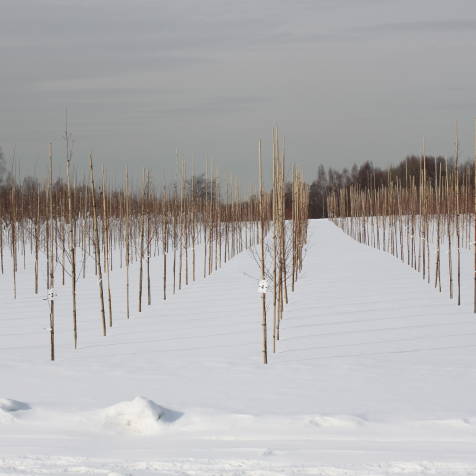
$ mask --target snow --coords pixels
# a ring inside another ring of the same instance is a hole
[[[144,435],[151,435],[160,431],[161,423],[171,423],[183,416],[178,412],[163,408],[156,403],[144,397],[138,396],[132,400],[118,403],[103,410],[100,414],[104,422],[104,427],[114,432],[129,432]]]
[[[29,405],[23,402],[6,398],[0,398],[0,424],[5,423],[11,422],[14,420],[14,416],[10,413],[24,410],[30,409]]]
[[[271,354],[269,366],[261,364],[259,272],[249,252],[241,253],[208,278],[200,279],[162,301],[162,257],[152,259],[152,306],[137,314],[136,294],[132,295],[133,317],[125,320],[124,275],[116,260],[111,278],[113,298],[114,326],[102,337],[98,311],[97,284],[90,262],[86,280],[78,280],[79,350],[73,349],[69,283],[57,286],[57,362],[49,362],[48,308],[44,286],[37,297],[33,292],[32,262],[27,259],[27,270],[19,263],[17,301],[13,299],[8,268],[0,282],[2,309],[0,316],[0,475],[53,475],[69,473],[111,475],[323,475],[327,476],[422,475],[476,475],[476,319],[472,311],[472,254],[463,250],[463,303],[461,307],[423,281],[421,275],[388,254],[357,243],[327,220],[310,221],[310,237],[303,272],[286,307],[277,354]],[[133,291],[137,292],[137,267],[132,267]]]
[[[0,398],[0,410],[6,412],[14,412],[22,410],[26,410],[31,409],[29,405],[23,402],[6,398]]]

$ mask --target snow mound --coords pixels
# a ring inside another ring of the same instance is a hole
[[[0,411],[3,411],[8,413],[17,411],[22,410],[28,410],[32,407],[26,403],[12,399],[0,398]]]
[[[104,427],[112,431],[148,435],[153,434],[159,431],[161,427],[160,423],[172,423],[181,417],[182,413],[167,409],[159,405],[153,401],[141,396],[137,396],[133,400],[121,402],[102,410],[102,414]]]
[[[11,413],[21,410],[27,410],[31,408],[28,404],[15,400],[3,398],[0,398],[0,423],[8,423],[14,421],[15,419]]]

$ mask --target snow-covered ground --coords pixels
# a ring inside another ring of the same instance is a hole
[[[42,296],[34,296],[32,268],[18,272],[18,299],[13,301],[9,274],[1,279],[0,342],[0,475],[53,475],[69,473],[99,475],[283,475],[368,476],[392,474],[476,475],[476,319],[471,309],[472,289],[471,254],[464,252],[463,307],[459,307],[422,280],[421,276],[391,256],[355,242],[327,220],[310,221],[310,237],[303,273],[286,309],[277,354],[271,355],[268,367],[261,364],[259,299],[257,293],[258,270],[249,252],[240,254],[207,279],[200,279],[164,301],[160,299],[162,272],[160,257],[153,267],[153,305],[128,320],[124,318],[123,272],[117,268],[112,276],[115,319],[108,336],[102,338],[97,307],[97,286],[94,276],[79,282],[79,350],[72,349],[69,286],[57,289],[57,362],[48,361],[48,307]]]

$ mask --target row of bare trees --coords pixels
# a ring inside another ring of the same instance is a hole
[[[260,268],[261,319],[262,331],[262,359],[264,364],[268,364],[268,326],[266,298],[268,288],[272,282],[273,317],[272,322],[272,349],[275,354],[280,335],[280,325],[283,318],[284,305],[288,303],[288,292],[289,286],[293,292],[303,263],[304,251],[307,240],[307,232],[309,197],[309,186],[304,182],[302,173],[294,166],[292,170],[292,180],[289,185],[286,181],[286,176],[284,144],[280,144],[278,131],[276,128],[273,132],[272,176],[272,187],[270,192],[266,193],[263,188],[263,172],[261,156],[261,143],[259,144],[260,236],[259,250],[254,250],[254,257]],[[286,195],[290,198],[289,209],[287,207]]]
[[[39,295],[46,288],[49,310],[50,359],[55,361],[55,299],[59,285],[71,289],[71,313],[73,345],[76,349],[80,338],[78,330],[78,281],[94,274],[97,279],[97,289],[100,333],[106,336],[117,315],[123,315],[128,319],[141,312],[156,299],[167,299],[168,292],[176,293],[200,277],[207,277],[236,255],[261,243],[262,250],[272,256],[273,266],[263,264],[262,279],[272,279],[274,290],[273,349],[279,336],[279,324],[287,297],[289,279],[293,288],[302,265],[302,251],[306,238],[308,190],[302,179],[302,174],[294,168],[292,186],[292,209],[286,212],[284,158],[278,149],[277,132],[273,157],[273,188],[268,193],[263,190],[260,158],[260,191],[244,198],[236,180],[221,181],[215,168],[207,166],[203,175],[188,174],[186,163],[177,157],[177,181],[169,186],[155,186],[150,171],[144,170],[139,186],[133,187],[126,167],[121,187],[114,186],[104,169],[96,170],[93,155],[89,157],[89,171],[87,179],[79,180],[72,166],[69,136],[66,131],[66,159],[63,164],[54,166],[53,145],[49,147],[48,173],[46,179],[18,182],[13,174],[7,185],[0,188],[0,271],[12,277],[12,293],[17,298],[17,274],[21,266],[25,269],[31,262],[34,292]],[[123,275],[123,289],[113,294],[111,274],[117,268]],[[151,272],[152,259],[156,262],[155,270],[162,268],[160,277]],[[266,235],[270,236],[271,245],[265,244]],[[63,175],[63,179],[52,180],[54,176]],[[121,298],[113,302],[114,295]]]
[[[372,182],[371,176],[369,186],[363,187],[353,185],[335,190],[327,197],[327,208],[331,219],[347,233],[360,242],[390,253],[422,274],[422,278],[433,284],[441,293],[445,286],[450,298],[461,304],[462,294],[461,272],[463,251],[470,252],[473,245],[475,221],[475,180],[474,169],[467,166],[460,168],[458,163],[459,143],[456,137],[455,144],[455,161],[449,166],[449,160],[440,160],[426,157],[424,151],[420,157],[417,170],[406,168],[403,178],[389,179],[387,183],[379,186]],[[476,293],[474,294],[474,308],[476,313]]]
[[[49,324],[51,360],[55,360],[55,287],[71,285],[72,305],[71,313],[74,348],[78,346],[77,282],[92,272],[97,276],[100,330],[103,335],[107,335],[107,329],[113,325],[115,308],[132,318],[134,306],[140,312],[155,299],[167,299],[167,290],[176,293],[202,275],[207,277],[236,255],[257,243],[258,233],[259,202],[255,195],[245,201],[235,180],[221,185],[215,170],[207,170],[205,176],[187,176],[185,162],[179,162],[178,183],[158,189],[154,184],[149,171],[144,171],[140,187],[133,189],[126,168],[122,188],[112,188],[104,169],[99,172],[95,169],[93,157],[89,158],[89,178],[81,183],[73,177],[70,155],[64,163],[65,179],[53,182],[53,147],[49,146],[49,175],[45,181],[17,183],[14,177],[0,192],[0,269],[2,274],[7,271],[12,278],[12,293],[17,298],[17,276],[19,268],[32,262],[34,293],[40,293],[42,278],[46,286],[50,317]],[[125,286],[120,294],[124,299],[113,306],[110,273],[117,267],[123,271]],[[137,303],[132,303],[131,267],[133,263],[138,270]],[[163,261],[161,277],[151,275],[151,262],[154,258]],[[163,281],[161,296],[153,296],[152,279]],[[43,275],[42,268],[45,263],[47,272]]]

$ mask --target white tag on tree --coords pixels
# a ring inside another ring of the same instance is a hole
[[[47,292],[47,300],[50,302],[54,301],[56,294],[54,288],[49,288]]]
[[[265,280],[260,280],[259,282],[258,289],[258,293],[262,294],[266,294],[266,293],[268,289],[268,282]]]

